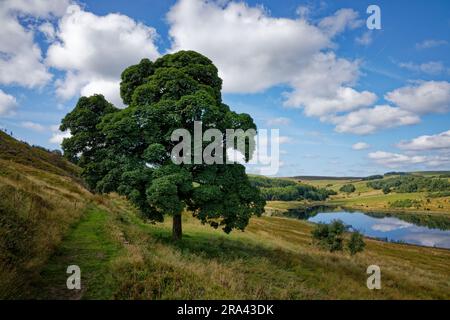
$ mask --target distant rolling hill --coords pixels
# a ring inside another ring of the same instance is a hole
[[[328,176],[293,176],[295,177],[291,177],[291,179],[304,180],[311,180],[309,181],[316,180],[359,180],[363,178],[364,177],[358,177],[348,176],[344,177]]]
[[[289,177],[290,179],[310,181],[319,180],[334,180],[338,181],[343,180],[361,180],[367,178],[366,176],[362,177],[352,176],[313,176],[305,175],[303,176],[297,176]],[[443,176],[450,177],[450,171],[441,170],[443,171],[422,171],[400,172],[387,172],[381,175],[387,176],[400,175],[414,174],[412,175],[435,176]]]

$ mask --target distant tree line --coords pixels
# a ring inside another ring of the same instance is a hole
[[[408,175],[404,176],[394,177],[382,180],[377,180],[368,182],[366,186],[379,190],[383,190],[384,194],[393,191],[400,193],[427,192],[433,192],[450,191],[450,183],[447,179]]]
[[[249,176],[250,181],[253,186],[260,188],[265,187],[265,188],[280,187],[294,186],[298,184],[299,183],[294,180],[282,178],[270,178],[262,176]]]
[[[407,172],[403,172],[391,171],[392,172],[388,172],[383,175],[386,176],[400,175],[401,176],[407,175],[411,174]]]
[[[251,184],[259,188],[261,194],[265,200],[272,201],[270,200],[285,201],[306,200],[321,201],[326,200],[330,195],[334,195],[337,193],[332,190],[321,188],[299,183],[293,180],[283,179],[278,179],[255,176],[251,176],[250,179]]]
[[[368,181],[372,180],[383,179],[383,175],[373,175],[366,177],[362,178],[363,181]]]

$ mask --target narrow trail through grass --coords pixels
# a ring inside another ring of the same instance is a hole
[[[37,296],[46,299],[106,299],[110,298],[115,290],[116,286],[111,270],[110,271],[111,262],[120,252],[122,248],[119,243],[112,238],[111,233],[111,224],[110,217],[107,212],[97,208],[89,208],[85,214],[81,219],[70,231],[49,261],[44,269],[41,273],[41,279],[37,285],[38,289]],[[68,290],[66,284],[66,280],[71,275],[66,273],[68,265],[76,265],[80,267],[81,271],[81,290]]]

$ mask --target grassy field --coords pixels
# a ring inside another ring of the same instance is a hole
[[[339,193],[335,196],[331,196],[327,203],[331,205],[340,205],[350,208],[371,211],[417,212],[415,213],[425,212],[429,214],[446,215],[450,216],[450,196],[442,197],[432,197],[426,192],[404,193],[397,193],[393,192],[385,195],[381,190],[375,190],[367,186],[368,181],[347,179],[336,180],[330,179],[315,179],[309,180],[305,178],[301,182],[318,187],[331,189]],[[396,208],[392,204],[399,200],[411,200],[418,201],[419,207]],[[345,184],[353,184],[356,188],[355,192],[347,194],[338,190]],[[439,176],[443,172],[416,172],[415,174],[428,177],[435,176]],[[289,207],[295,207],[298,203],[287,204],[283,205],[279,203],[274,203],[278,208]]]
[[[233,232],[229,235],[201,224],[187,212],[183,215],[183,240],[177,243],[171,240],[171,220],[157,224],[146,222],[126,200],[114,194],[102,196],[91,194],[84,188],[65,162],[50,172],[32,162],[17,162],[12,158],[3,159],[0,152],[0,234],[0,298],[79,299],[364,299],[450,299],[450,251],[446,250],[380,242],[368,239],[366,251],[353,257],[346,253],[328,253],[312,245],[311,232],[313,226],[307,222],[279,217],[252,218],[246,232]],[[373,291],[366,288],[366,268],[372,264],[380,265],[382,273],[382,289]],[[82,291],[66,290],[67,266],[75,264],[81,267]],[[42,161],[48,160],[43,152]]]
[[[417,192],[419,193],[391,193],[386,195],[381,193],[350,196],[346,197],[334,197],[328,202],[331,204],[338,204],[359,209],[367,209],[383,211],[384,210],[393,210],[422,212],[439,213],[450,215],[450,197],[432,198],[428,197],[427,193]],[[409,208],[403,208],[399,209],[392,206],[392,203],[399,200],[407,200],[407,199],[419,201],[421,207],[417,208],[413,207]]]
[[[161,224],[145,223],[128,203],[120,197],[112,195],[107,206],[88,210],[82,220],[74,227],[45,267],[36,283],[42,298],[163,299],[385,299],[450,299],[450,271],[448,267],[450,251],[367,240],[367,250],[354,258],[345,253],[330,253],[317,249],[311,242],[310,232],[313,227],[308,223],[285,218],[269,217],[253,218],[246,232],[235,232],[229,235],[202,225],[187,213],[183,215],[184,233],[183,242],[172,243],[170,219]],[[78,264],[82,271],[82,291],[73,293],[65,289],[66,274],[65,269],[68,264]],[[366,288],[366,267],[371,264],[378,264],[382,270],[382,290],[373,291]]]

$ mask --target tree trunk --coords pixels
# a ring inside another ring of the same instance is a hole
[[[182,239],[182,217],[181,213],[177,214],[174,214],[173,217],[173,234],[172,232],[173,239],[174,241],[178,241]]]

